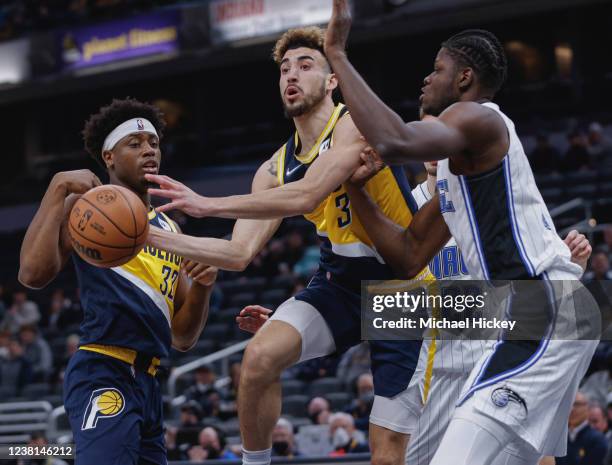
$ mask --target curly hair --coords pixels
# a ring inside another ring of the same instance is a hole
[[[319,27],[312,26],[302,28],[290,29],[282,35],[276,43],[273,49],[272,57],[277,65],[280,65],[285,54],[288,50],[303,47],[309,48],[317,50],[325,57],[324,48],[325,31]]]
[[[502,87],[507,75],[507,61],[503,46],[495,35],[488,31],[477,29],[469,29],[461,32],[451,37],[440,45],[444,48],[460,63],[473,68],[480,79],[485,88],[495,93]]]
[[[149,120],[155,128],[161,140],[166,124],[163,115],[158,108],[150,104],[141,102],[135,99],[129,97],[124,99],[114,99],[111,104],[103,107],[97,113],[90,116],[86,122],[82,132],[85,149],[93,159],[105,167],[102,161],[102,149],[104,141],[110,132],[114,130],[117,126],[128,120],[139,117]]]

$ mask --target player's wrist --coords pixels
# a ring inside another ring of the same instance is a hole
[[[52,179],[50,183],[49,190],[53,193],[61,196],[65,198],[71,193],[68,187],[68,180],[64,172],[60,172],[55,174]]]

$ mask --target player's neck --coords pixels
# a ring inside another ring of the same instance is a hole
[[[335,108],[332,98],[324,98],[318,106],[314,107],[311,111],[298,117],[294,117],[293,119],[301,144],[301,153],[308,153],[319,137],[325,128]]]
[[[150,198],[148,192],[142,193],[137,191],[131,186],[124,183],[119,180],[111,173],[109,176],[109,183],[114,185],[118,185],[126,188],[135,193],[141,200],[147,208],[151,205]]]

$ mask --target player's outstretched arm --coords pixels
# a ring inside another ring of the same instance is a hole
[[[489,129],[487,124],[481,125],[480,118],[487,115],[490,110],[480,108],[480,104],[463,102],[459,103],[460,108],[450,112],[451,108],[441,114],[438,120],[417,121],[405,124],[401,117],[385,104],[372,90],[348,60],[345,50],[351,26],[351,15],[348,0],[334,0],[332,17],[328,26],[325,44],[326,55],[337,77],[342,94],[357,128],[385,162],[400,164],[409,161],[429,161],[447,158],[448,154],[464,153],[472,150],[481,153],[483,145],[488,149]],[[506,130],[498,116],[494,129],[494,138],[505,134]],[[476,121],[476,135],[472,130]],[[466,127],[471,133],[465,132]]]
[[[352,172],[360,165],[359,155],[365,145],[348,114],[339,121],[334,131],[334,145],[331,149],[319,156],[308,169],[305,176],[299,181],[288,183],[273,189],[264,190],[250,194],[219,198],[207,198],[196,194],[185,186],[167,177],[150,175],[146,175],[148,180],[160,184],[161,189],[149,189],[150,194],[169,198],[171,202],[159,208],[160,212],[177,208],[193,216],[199,217],[210,216],[226,218],[265,219],[279,219],[311,212],[332,192],[349,177]]]
[[[417,212],[408,228],[401,227],[388,218],[364,190],[353,184],[347,183],[346,187],[351,201],[351,207],[355,212],[377,250],[383,258],[392,268],[399,279],[410,279],[417,275],[429,262],[451,237],[450,233],[439,209],[439,200],[437,195]]]
[[[149,237],[147,242],[155,247],[170,251],[191,260],[231,271],[243,271],[272,237],[282,222],[280,219],[264,220],[251,220],[239,219],[235,224],[231,240],[211,238],[202,238],[185,235],[177,235],[158,228],[150,228]],[[252,184],[252,192],[257,192],[278,187],[279,183],[276,174],[277,156],[276,154],[258,169]]]
[[[55,278],[67,260],[72,250],[67,230],[67,218],[72,207],[78,198],[78,194],[82,194],[102,183],[89,169],[57,173],[52,179],[37,211],[25,234],[20,253],[20,265],[18,277],[20,283],[27,287],[37,289],[44,287]]]

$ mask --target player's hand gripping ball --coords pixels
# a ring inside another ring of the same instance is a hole
[[[68,229],[73,248],[83,260],[95,266],[108,268],[122,265],[128,262],[140,252],[144,245],[148,234],[149,226],[147,208],[136,194],[124,187],[113,185],[102,185],[88,191],[77,200],[70,213]]]

